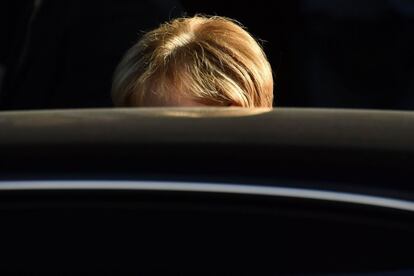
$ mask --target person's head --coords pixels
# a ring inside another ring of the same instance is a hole
[[[273,97],[273,80],[271,67],[261,47],[251,35],[236,22],[226,18],[215,16],[211,17],[195,16],[196,17],[176,19],[168,23],[163,24],[159,28],[145,34],[140,41],[127,52],[115,71],[112,90],[112,98],[116,106],[196,106],[200,105],[215,106],[272,107]]]

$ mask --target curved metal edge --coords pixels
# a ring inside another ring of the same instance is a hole
[[[356,194],[337,191],[328,191],[299,188],[276,187],[249,185],[226,184],[210,183],[196,183],[160,181],[2,181],[0,184],[0,191],[47,190],[121,190],[148,191],[185,192],[212,193],[234,194],[247,195],[253,195],[317,200],[346,203],[387,208],[414,212],[414,202],[412,201],[370,195]]]

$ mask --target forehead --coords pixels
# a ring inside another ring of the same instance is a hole
[[[137,93],[131,96],[131,105],[134,106],[157,107],[185,107],[206,106],[192,98],[188,95],[174,91],[165,92],[163,91],[153,91],[146,94],[142,103],[141,104],[137,97]]]

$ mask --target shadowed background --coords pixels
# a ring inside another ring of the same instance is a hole
[[[110,95],[111,80],[114,69],[124,52],[136,42],[144,31],[153,29],[166,20],[182,15],[193,15],[197,13],[220,15],[233,18],[243,23],[255,37],[261,39],[276,75],[275,96],[275,106],[365,108],[414,110],[414,0],[342,0],[226,1],[155,0],[151,1],[123,0],[56,0],[17,1],[5,0],[0,3],[0,106],[2,110],[21,109],[104,107],[112,106]]]

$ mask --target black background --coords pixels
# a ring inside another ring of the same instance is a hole
[[[109,94],[113,70],[124,52],[136,42],[142,32],[154,28],[164,21],[181,15],[208,14],[227,16],[241,21],[256,38],[261,39],[276,74],[275,106],[368,108],[385,109],[402,109],[409,110],[414,108],[414,33],[414,0],[345,0],[225,1],[156,0],[151,1],[111,0],[7,1],[0,2],[0,61],[3,77],[0,101],[1,109],[28,109],[94,107],[112,106]]]

